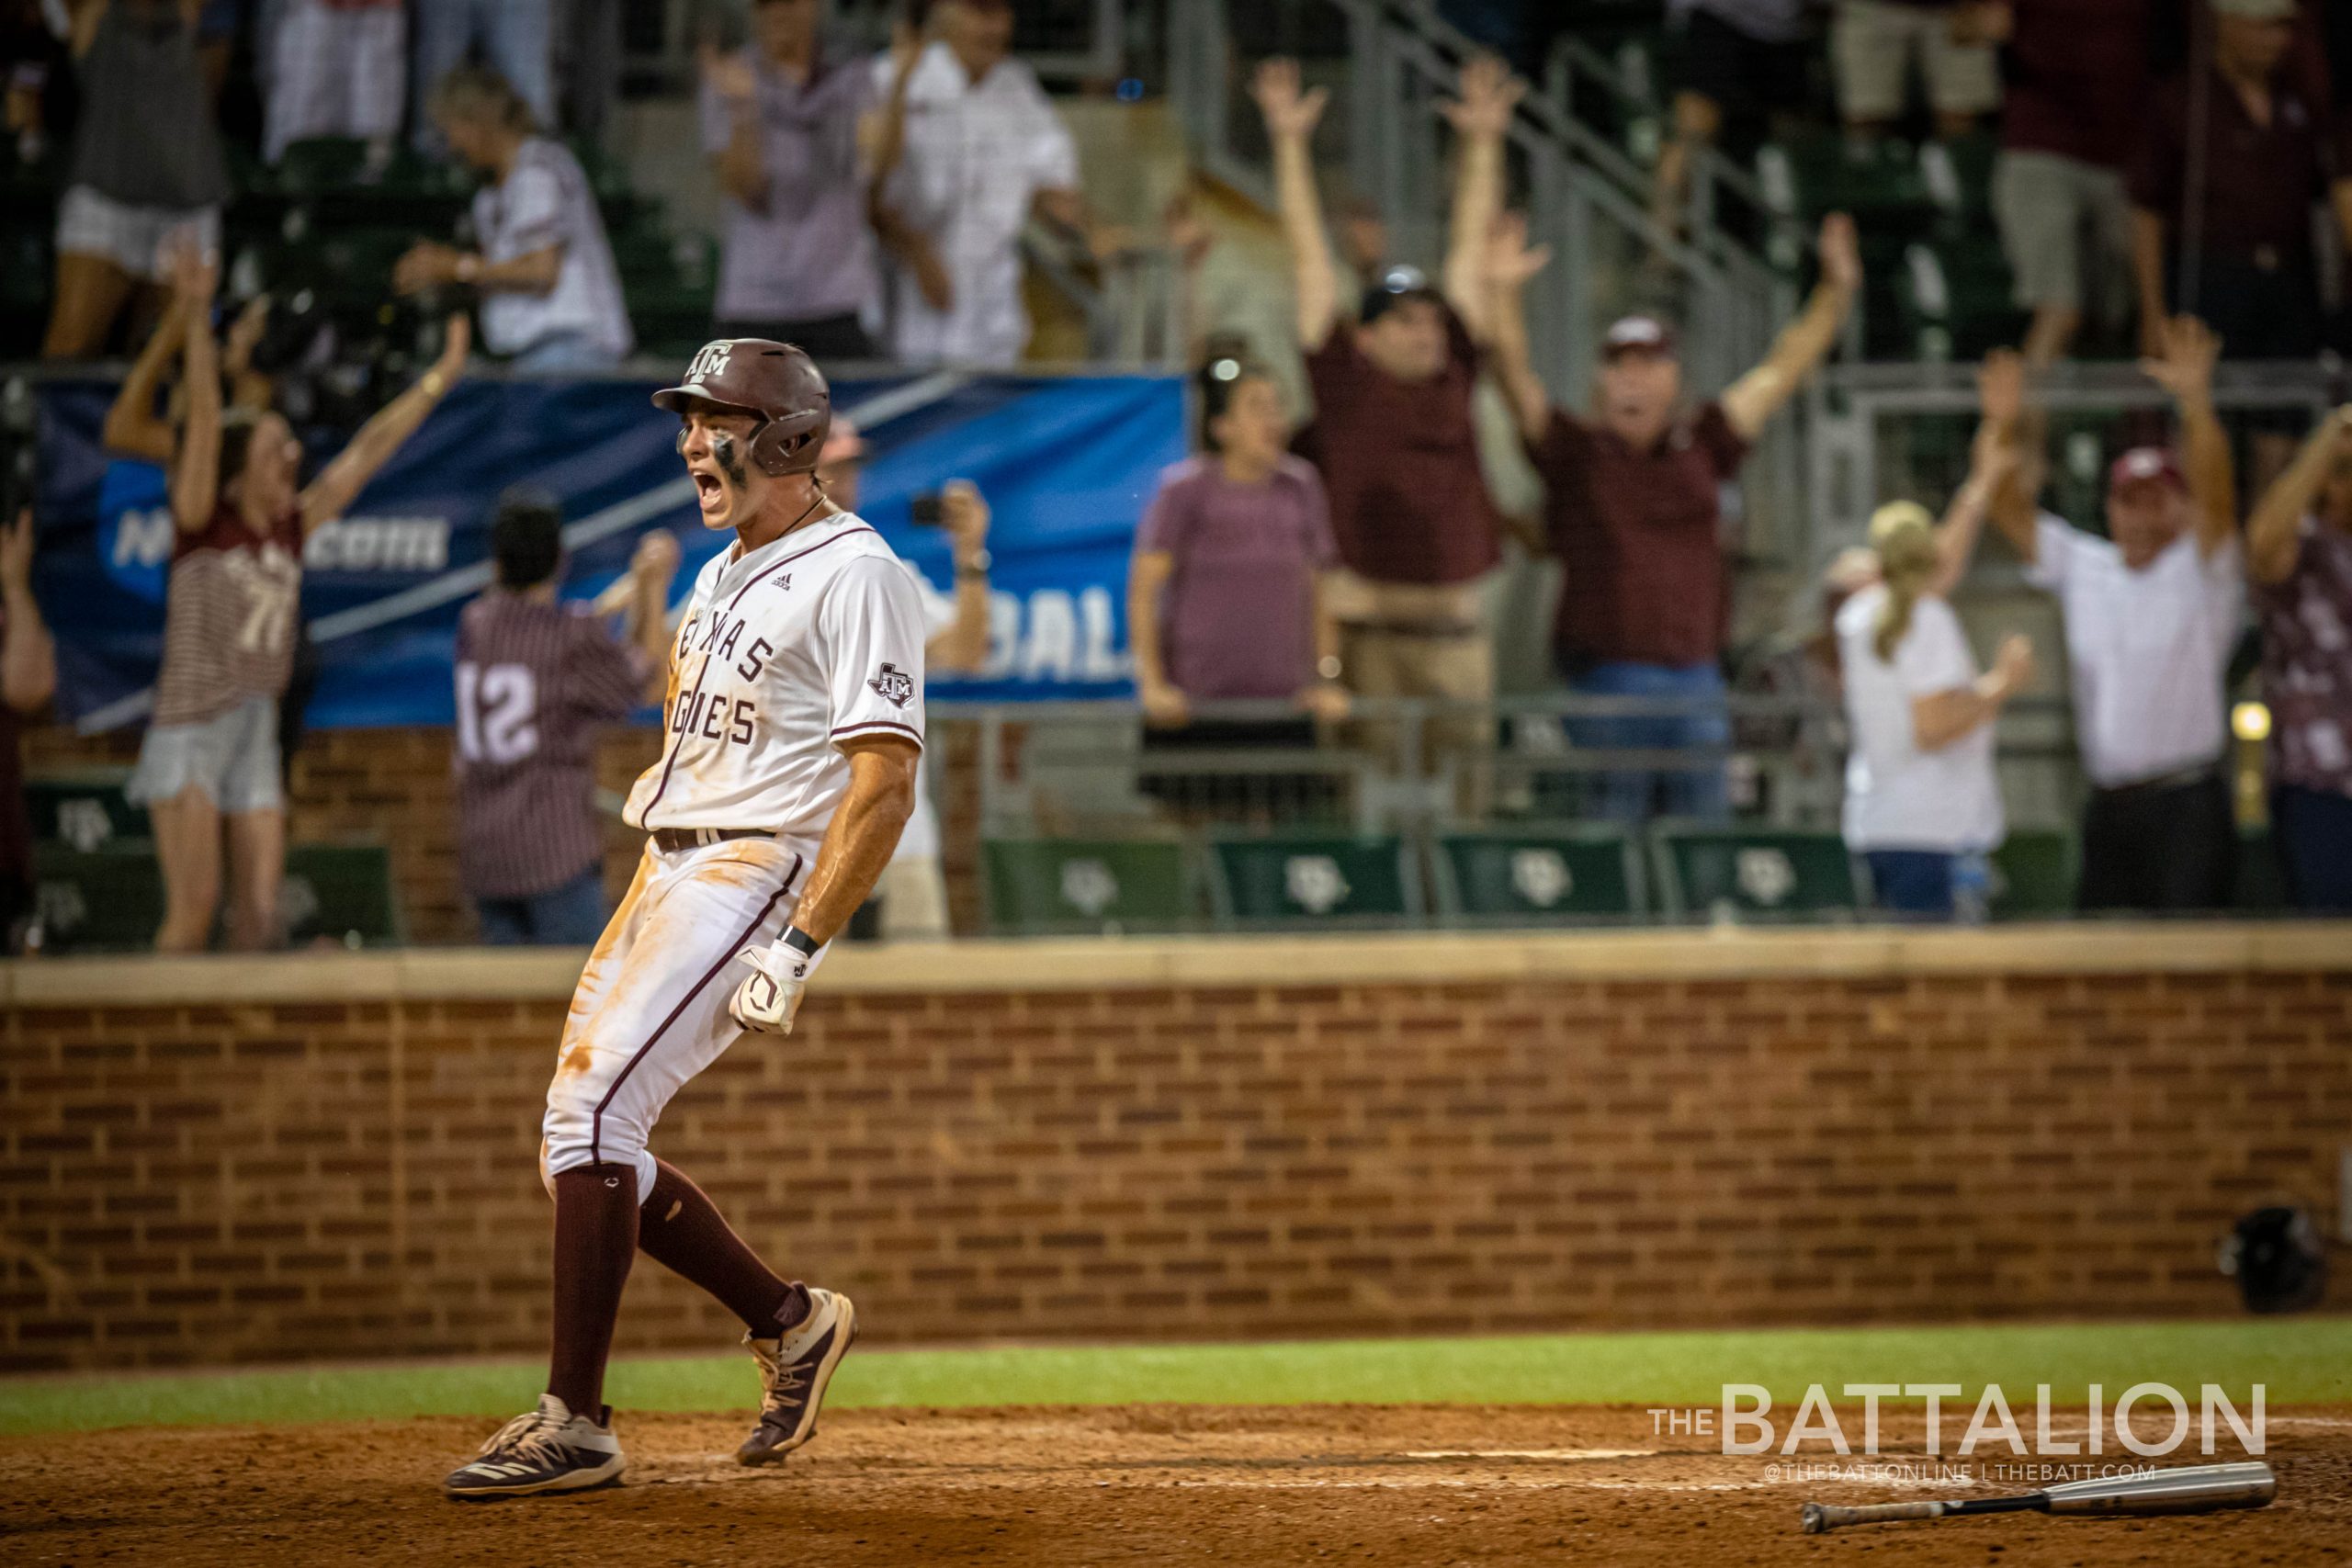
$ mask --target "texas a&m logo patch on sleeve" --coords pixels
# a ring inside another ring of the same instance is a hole
[[[910,674],[898,670],[891,662],[883,662],[876,677],[868,682],[870,688],[895,706],[903,709],[915,694],[915,685]]]

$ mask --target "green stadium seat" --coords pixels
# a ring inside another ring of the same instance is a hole
[[[1195,922],[1197,908],[1185,845],[1172,840],[990,840],[982,846],[991,929],[1007,934],[1173,930]]]
[[[53,220],[45,205],[32,221],[14,220],[0,235],[0,359],[32,359],[40,351],[49,313],[53,267],[50,232]]]
[[[43,951],[51,953],[140,950],[151,947],[163,917],[164,900],[160,869],[152,841],[119,840],[85,852],[64,843],[43,841],[35,845],[35,911],[41,927]]]
[[[367,161],[368,144],[358,138],[319,137],[298,140],[287,145],[274,171],[261,173],[257,185],[293,196],[317,195],[345,189],[357,182]]]
[[[1850,854],[1838,834],[1777,830],[1663,826],[1653,832],[1657,877],[1668,908],[1686,917],[1749,919],[1850,913],[1862,904]]]
[[[398,903],[394,894],[390,854],[383,845],[306,845],[289,847],[280,906],[289,942],[300,947],[324,939],[351,946],[397,944],[401,939]]]
[[[1928,197],[1942,215],[1943,231],[1955,236],[1993,231],[1993,184],[2000,152],[1998,138],[1981,133],[1949,141],[1932,141],[1921,147],[1919,153],[1921,174]]]
[[[1758,153],[1756,172],[1769,202],[1777,212],[1812,221],[1833,210],[1850,213],[1865,232],[1922,232],[1935,221],[1936,207],[1914,149],[1894,137],[1852,143],[1835,129],[1801,133],[1767,145]]]
[[[35,852],[36,908],[42,924],[44,950],[54,953],[144,950],[152,945],[164,911],[163,884],[153,842],[124,839],[87,852],[62,842],[38,842]],[[379,845],[295,845],[288,850],[280,907],[291,943],[305,946],[322,939],[352,945],[396,943],[401,936],[388,851]]]
[[[1998,243],[1987,237],[1934,243],[1916,243],[1905,248],[1894,287],[1900,319],[1913,357],[1938,362],[1975,361],[1992,349],[2015,343],[2022,334],[2025,315],[2014,305],[2012,275]]]
[[[1424,910],[1419,880],[1404,841],[1393,837],[1284,836],[1222,839],[1211,842],[1212,886],[1219,919],[1227,924],[1393,922],[1419,916]]]
[[[1646,908],[1639,859],[1630,836],[1607,829],[1566,828],[1445,835],[1439,841],[1435,867],[1438,908],[1447,915],[1472,919],[1552,919],[1566,920],[1622,918],[1642,914]]]
[[[30,779],[25,784],[25,795],[37,840],[60,843],[83,852],[92,852],[122,840],[144,840],[153,836],[146,809],[129,801],[123,792],[129,773],[119,770],[81,776],[57,776]]]
[[[2233,908],[2244,914],[2278,914],[2291,908],[2285,875],[2272,835],[2267,829],[2241,829]]]
[[[2004,843],[1990,855],[1990,913],[1997,919],[2047,919],[2070,914],[2075,910],[2078,871],[2075,836],[2063,829],[2012,829]]]

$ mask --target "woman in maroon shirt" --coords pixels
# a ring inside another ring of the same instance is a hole
[[[1347,694],[1340,685],[1339,629],[1327,606],[1322,584],[1339,562],[1322,483],[1312,467],[1288,453],[1289,425],[1276,384],[1264,369],[1227,357],[1215,362],[1201,376],[1203,455],[1168,469],[1137,532],[1129,583],[1129,629],[1148,748],[1311,747],[1314,716],[1335,721],[1346,713]],[[1198,719],[1194,703],[1285,702],[1305,710],[1298,717]],[[1182,805],[1225,787],[1181,784],[1161,792]]]
[[[319,526],[339,515],[423,421],[461,369],[470,337],[466,317],[453,316],[441,358],[418,384],[382,409],[306,488],[298,482],[302,452],[287,420],[272,411],[223,412],[218,353],[209,318],[213,279],[207,271],[187,317],[182,365],[188,408],[172,473],[170,497],[178,533],[169,576],[163,657],[152,720],[127,794],[149,807],[164,882],[165,913],[156,942],[161,952],[201,951],[209,940],[221,886],[221,828],[226,818],[232,886],[230,939],[240,949],[259,949],[276,942],[285,832],[276,707],[291,671],[304,539]]]

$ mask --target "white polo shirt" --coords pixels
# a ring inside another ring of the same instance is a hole
[[[504,263],[559,244],[563,251],[556,285],[543,295],[503,290],[485,295],[480,310],[484,343],[497,354],[517,355],[557,336],[576,335],[616,358],[628,355],[635,342],[614,259],[593,190],[575,157],[561,144],[544,136],[525,141],[503,183],[481,189],[473,198],[472,216],[479,244],[488,263]]]
[[[842,513],[794,531],[745,556],[725,550],[700,570],[673,642],[663,756],[635,784],[624,815],[632,828],[765,828],[791,839],[820,839],[850,785],[851,771],[841,743],[860,735],[896,734],[922,744],[923,619],[906,570],[878,534],[854,513]]]
[[[1836,616],[1844,697],[1852,734],[1844,812],[1844,837],[1854,851],[1914,850],[1952,853],[1987,850],[1998,844],[2005,829],[1994,760],[1994,726],[1987,722],[1943,748],[1928,751],[1917,745],[1913,706],[1917,699],[1972,685],[1979,672],[1958,617],[1945,599],[1928,596],[1916,602],[1908,627],[1889,660],[1881,660],[1874,643],[1887,589],[1876,584],[1851,596]]]
[[[2222,679],[2245,612],[2241,549],[2234,536],[2206,557],[2193,531],[2186,532],[2141,571],[2128,570],[2116,546],[2044,513],[2037,522],[2037,558],[2026,580],[2055,594],[2062,611],[2070,667],[2077,742],[2088,778],[2100,788],[2116,788],[2213,764],[2228,744]]]
[[[903,155],[885,187],[884,197],[902,220],[929,238],[952,281],[953,301],[944,312],[931,308],[904,268],[891,267],[892,343],[899,358],[1005,367],[1019,361],[1031,329],[1022,298],[1020,237],[1038,191],[1077,188],[1080,171],[1074,144],[1027,64],[1008,57],[975,83],[944,43],[933,42],[918,61],[909,83]],[[888,93],[895,66],[887,53],[873,63],[877,102]]]

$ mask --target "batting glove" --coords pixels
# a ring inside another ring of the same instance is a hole
[[[825,949],[808,953],[780,940],[763,948],[747,948],[737,956],[754,971],[739,984],[729,1002],[729,1013],[746,1031],[783,1035],[790,1032],[808,979],[821,961]]]

